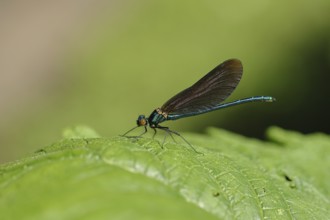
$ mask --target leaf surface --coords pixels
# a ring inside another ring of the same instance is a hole
[[[121,137],[107,138],[97,138],[97,133],[85,128],[81,139],[78,132],[71,132],[72,136],[45,148],[28,157],[18,161],[2,165],[0,169],[0,212],[4,219],[168,219],[326,219],[330,214],[328,170],[330,166],[330,137],[324,134],[304,135],[274,127],[268,130],[267,134],[270,142],[265,142],[240,136],[223,130],[209,129],[207,135],[183,134],[201,154],[197,154],[184,143],[165,142],[163,150],[157,141],[148,138],[134,139]]]

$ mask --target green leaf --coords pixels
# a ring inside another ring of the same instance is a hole
[[[108,138],[84,138],[66,139],[47,147],[24,159],[0,166],[0,212],[3,219],[327,219],[330,214],[330,204],[329,200],[330,186],[328,175],[330,164],[330,137],[324,134],[303,135],[273,127],[266,133],[272,142],[265,142],[240,136],[223,130],[209,129],[207,135],[188,134],[184,135],[201,154],[197,154],[183,142],[173,143],[168,139],[162,149],[157,140],[142,138],[137,139],[121,137]]]
[[[93,130],[93,129],[89,127],[84,125],[79,125],[81,126],[76,126],[73,128],[66,128],[63,132],[63,137],[66,138],[95,138],[100,137],[97,132]]]

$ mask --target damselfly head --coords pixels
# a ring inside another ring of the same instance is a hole
[[[146,117],[144,116],[146,115],[139,115],[138,119],[137,120],[137,125],[140,126],[147,126],[148,125],[148,121]]]

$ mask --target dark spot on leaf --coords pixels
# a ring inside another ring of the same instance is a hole
[[[214,192],[213,195],[215,197],[217,197],[221,194],[218,192]]]
[[[289,182],[292,182],[293,181],[288,175],[284,174],[285,180]]]
[[[46,153],[46,150],[44,149],[40,149],[38,150],[37,150],[33,153]]]
[[[287,182],[289,182],[289,187],[293,189],[296,188],[296,184],[294,182],[292,178],[285,174],[284,173],[284,177]]]

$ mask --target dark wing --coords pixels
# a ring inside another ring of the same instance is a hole
[[[213,107],[218,105],[223,101],[231,94],[238,84],[241,78],[243,72],[243,68],[241,62],[237,59],[231,59],[224,62],[216,67],[193,85],[177,94],[165,103],[161,108],[161,110],[169,114],[184,114],[194,112],[198,112],[209,109]]]

